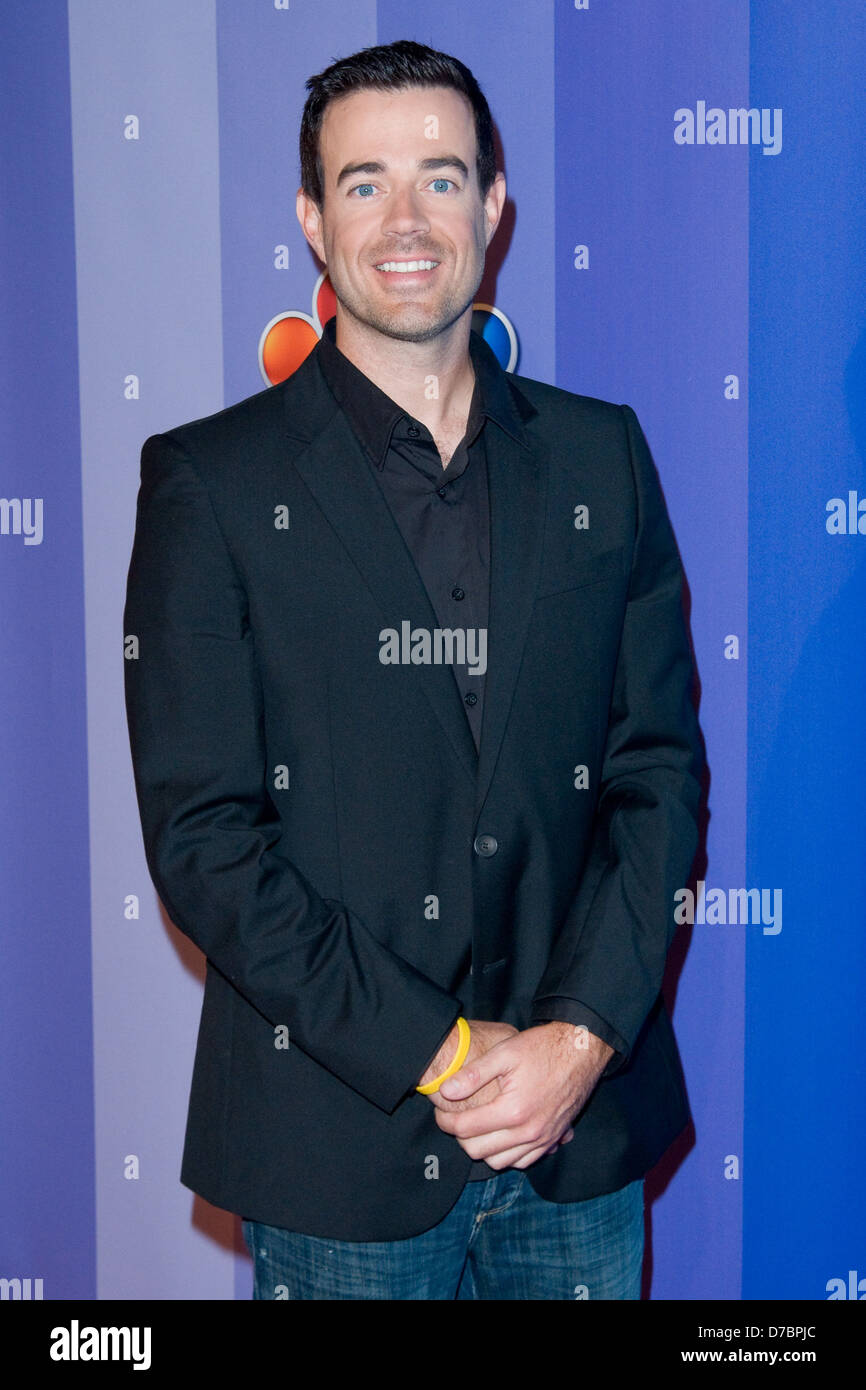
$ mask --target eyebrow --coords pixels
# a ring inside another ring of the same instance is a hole
[[[452,154],[447,154],[439,156],[431,156],[418,162],[418,169],[423,171],[447,168],[457,169],[466,179],[469,173],[467,166],[459,156]],[[358,173],[373,174],[385,173],[386,165],[381,162],[373,160],[349,164],[344,166],[337,178],[335,187],[339,188],[344,181]]]

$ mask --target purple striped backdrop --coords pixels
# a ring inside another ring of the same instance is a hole
[[[44,1279],[45,1297],[92,1297],[96,1266],[93,1070],[83,556],[68,39],[65,4],[0,10],[0,323],[0,498],[42,500],[42,542],[26,545],[22,534],[0,534],[0,588],[3,620],[0,626],[0,950],[0,1052],[0,1278]]]
[[[256,349],[263,326],[283,309],[308,310],[317,268],[296,222],[297,132],[306,76],[358,47],[408,36],[454,52],[472,67],[489,97],[501,140],[511,200],[479,296],[506,311],[520,335],[519,372],[636,408],[655,456],[687,571],[709,765],[708,823],[699,875],[709,886],[783,886],[786,926],[777,938],[750,926],[696,926],[678,941],[668,978],[696,1127],[650,1178],[652,1247],[646,1290],[653,1298],[826,1297],[826,1281],[863,1261],[864,1208],[852,1179],[864,1115],[851,1109],[846,1071],[859,1034],[855,968],[862,963],[856,829],[817,779],[799,816],[792,771],[781,809],[766,770],[786,755],[789,768],[823,719],[822,749],[849,748],[863,658],[833,636],[862,626],[862,537],[827,537],[825,498],[862,485],[862,418],[856,319],[843,306],[862,302],[862,230],[849,209],[862,204],[853,121],[866,31],[857,0],[832,0],[820,32],[772,0],[591,3],[440,0],[434,11],[395,0],[239,5],[232,0],[76,0],[47,0],[0,17],[2,375],[0,497],[44,499],[42,544],[0,533],[4,610],[0,680],[4,1075],[0,1197],[0,1278],[43,1278],[45,1297],[247,1299],[251,1275],[234,1216],[211,1209],[177,1181],[204,963],[162,913],[146,872],[135,805],[122,700],[121,617],[143,438],[261,389]],[[674,142],[674,111],[708,106],[787,108],[782,151]],[[831,1042],[804,1098],[792,1050],[819,971],[845,1055],[834,1072]],[[815,904],[824,896],[829,839],[813,854],[815,816],[849,836],[834,903],[832,953],[819,950]],[[825,202],[834,210],[808,247],[818,267],[835,226],[846,225],[847,245],[817,278],[796,259],[799,231]],[[825,659],[798,674],[784,627],[806,606]],[[826,1183],[805,1182],[796,1149],[801,1132],[833,1155]],[[807,1241],[787,1217],[794,1199],[810,1203]],[[834,120],[827,140],[809,95],[817,85]],[[809,344],[819,344],[825,377],[804,383]],[[749,705],[749,637],[759,674],[760,708]],[[791,282],[813,308],[803,338]],[[802,375],[788,380],[781,365],[796,340]],[[805,460],[793,495],[783,484],[791,457]],[[811,556],[808,592],[791,558]],[[858,802],[855,771],[843,783],[846,806]],[[798,391],[812,402],[787,418]],[[784,417],[786,453],[774,447]]]

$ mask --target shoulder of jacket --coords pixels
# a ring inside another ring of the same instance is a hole
[[[539,412],[541,423],[552,415],[558,419],[567,418],[588,423],[609,424],[622,431],[624,423],[623,407],[612,401],[570,391],[545,382],[516,374],[510,374],[509,379],[513,385]]]
[[[249,448],[251,438],[261,439],[282,420],[283,394],[281,385],[267,388],[218,411],[160,432],[156,437],[173,444],[189,454],[204,459],[217,448],[223,451],[242,444]]]

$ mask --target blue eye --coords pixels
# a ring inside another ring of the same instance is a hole
[[[357,192],[361,190],[370,189],[368,190],[374,191],[374,186],[369,183],[357,185],[353,192]]]
[[[434,185],[451,184],[453,181],[449,179],[442,177],[444,178],[438,178],[433,181]],[[436,188],[435,192],[436,191],[445,191],[444,189]]]

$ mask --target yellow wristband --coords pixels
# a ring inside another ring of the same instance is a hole
[[[455,1056],[448,1068],[437,1078],[425,1085],[415,1087],[418,1092],[425,1095],[429,1095],[438,1091],[442,1083],[460,1069],[468,1054],[471,1038],[469,1024],[465,1018],[461,1017],[457,1019],[458,1036],[458,1044]]]

